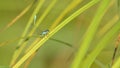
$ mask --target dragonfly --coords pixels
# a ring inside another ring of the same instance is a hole
[[[40,35],[40,38],[42,38],[46,36],[47,36],[47,34],[51,31],[48,29],[43,30],[39,35]],[[52,40],[53,40],[57,42],[62,43],[71,47],[72,47],[72,45],[66,42],[52,38],[49,39]],[[34,20],[34,26],[36,24],[37,16],[35,13],[34,17],[33,22]],[[28,40],[27,38],[26,40]]]
[[[13,40],[7,41],[0,43],[0,47],[8,44],[16,41],[20,39],[24,39],[24,41],[30,41],[28,40],[32,37],[42,38],[46,36],[47,36],[47,34],[51,31],[48,29],[44,30],[39,34],[40,35],[34,36],[29,37],[21,38],[20,37]],[[52,38],[49,39],[52,40],[66,45],[70,47],[72,47],[72,45],[66,42]],[[33,20],[34,26],[36,24],[37,16],[35,13]],[[15,48],[18,49],[20,47]]]
[[[30,37],[43,38],[46,36],[47,36],[47,34],[51,31],[48,29],[45,30],[43,30],[39,35],[35,36],[28,37],[24,38],[20,38],[20,37],[13,40],[10,40],[0,43],[0,47],[11,43],[16,41],[20,39],[24,39],[24,41],[28,41],[32,38]],[[67,45],[67,46],[72,47],[72,45],[68,43],[61,40],[58,40],[54,38],[50,38],[50,40],[54,40],[53,41],[61,43]]]

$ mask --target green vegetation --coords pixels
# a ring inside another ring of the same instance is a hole
[[[119,1],[103,0],[90,0],[92,1],[86,0],[87,1],[81,0],[65,0],[67,1],[61,0],[32,0],[14,1],[13,0],[9,1],[9,3],[5,1],[0,2],[1,7],[0,11],[1,16],[0,35],[0,68],[9,68],[7,67],[16,68],[69,68],[108,68],[110,67],[115,68],[119,68],[120,66],[120,62],[118,52],[116,54],[114,60],[112,58],[114,51],[115,45],[116,45],[119,44],[119,41],[116,44],[116,40],[119,40],[120,22],[119,17]],[[112,64],[113,61],[113,65]]]

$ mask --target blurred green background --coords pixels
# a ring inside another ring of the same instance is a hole
[[[74,47],[70,47],[62,43],[57,42],[52,40],[48,40],[39,50],[36,55],[31,62],[28,68],[69,68],[75,53],[77,50],[84,34],[90,23],[93,18],[98,6],[99,6],[99,3],[96,4],[84,12],[76,18],[73,20],[61,30],[52,37],[53,38],[66,42],[72,45]],[[6,25],[20,13],[32,0],[0,0],[0,29],[2,29]],[[20,37],[25,28],[26,25],[30,16],[31,16],[32,12],[35,7],[35,5],[33,5],[33,7],[21,18],[12,26],[8,29],[7,30],[0,33],[0,43],[5,42],[3,41],[11,40],[15,38]],[[66,7],[72,1],[70,0],[58,0],[56,4],[45,18],[41,25],[38,29],[35,34],[40,34],[41,30],[44,30],[49,28],[49,27],[52,23]],[[108,47],[103,50],[99,55],[94,63],[91,68],[101,68],[101,67],[99,63],[101,63],[105,66],[109,66],[110,62],[111,63],[114,47],[114,46],[117,36],[115,36],[111,41],[108,46]],[[0,47],[0,66],[7,66],[9,65],[16,47],[18,41],[16,41],[14,42]],[[99,28],[98,31],[117,14],[117,9],[116,0],[111,0],[113,1],[113,5],[109,8],[102,20]],[[41,16],[45,9],[48,7],[52,0],[46,0],[39,13],[37,16]],[[67,17],[80,7],[81,7],[90,1],[92,0],[85,0],[80,4],[73,10],[69,13],[67,14],[65,18]],[[97,32],[94,40],[90,48],[89,49],[88,54],[95,46],[95,45],[99,39],[96,37],[98,37]],[[117,52],[117,56],[119,56],[120,52]],[[23,68],[23,66],[20,67]],[[31,27],[32,29],[32,24]],[[29,47],[29,44],[28,45]]]

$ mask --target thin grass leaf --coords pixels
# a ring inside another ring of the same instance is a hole
[[[31,31],[28,36],[32,36],[35,31],[37,28],[42,22],[48,14],[53,7],[57,1],[55,0],[53,0],[50,4],[48,8],[47,8],[43,14],[38,20]]]
[[[119,18],[120,17],[116,14],[107,24],[102,27],[98,33],[98,36],[101,37],[113,26],[115,25],[113,24],[116,24]]]
[[[16,23],[16,21],[20,19],[31,7],[33,4],[32,2],[30,5],[29,5],[18,15],[10,22],[2,29],[0,31],[1,32],[5,31],[7,29]]]
[[[34,57],[37,53],[36,51],[35,53],[33,53],[25,63],[24,66],[24,68],[28,68],[29,65]]]
[[[89,8],[98,2],[99,1],[94,0],[96,1],[92,1],[86,5],[79,9],[75,12],[62,22],[61,23],[60,25],[59,25],[48,34],[47,37],[45,37],[39,41],[35,46],[34,44],[34,47],[25,54],[13,67],[13,68],[17,68],[25,61],[37,50],[38,50],[42,45],[43,44],[52,36],[62,28],[72,20],[76,17],[87,9]]]
[[[8,40],[0,43],[0,47],[10,44],[20,39],[24,39],[22,38],[16,38],[12,40]]]
[[[35,31],[45,18],[52,8],[55,4],[56,2],[56,0],[53,0],[51,4],[49,6],[45,11],[41,17],[40,17],[36,23],[33,28],[27,36],[28,37],[32,36]],[[25,44],[23,45],[21,46],[23,46],[27,45]],[[30,47],[32,47],[31,45]],[[37,40],[37,39],[36,38],[36,40]],[[34,43],[34,42],[33,41],[33,43]],[[29,48],[28,47],[28,49],[29,49]]]
[[[25,50],[25,54],[31,49],[35,46],[33,45],[35,45],[42,39],[38,38]]]
[[[57,1],[58,0],[53,0],[49,6],[45,11],[41,17],[40,17],[36,23],[33,28],[27,36],[27,37],[31,37],[37,28],[42,22],[50,11],[53,7]],[[38,42],[41,38],[40,37],[34,41],[28,48],[25,52],[32,48],[34,46],[35,42]],[[21,46],[26,46],[27,42],[26,42]]]
[[[78,4],[79,4],[84,0],[73,0],[66,8],[60,15],[58,18],[57,16],[57,18],[50,27],[49,29],[51,30],[55,28],[65,16],[68,12],[75,8]]]
[[[71,68],[77,68],[81,67],[82,60],[83,60],[86,54],[90,44],[92,40],[93,39],[98,27],[103,16],[106,11],[107,10],[105,10],[109,3],[109,0],[104,1],[106,0],[102,0],[102,2],[93,20],[88,28],[88,29],[85,34],[84,36],[83,43],[82,41],[81,46],[78,51],[76,55],[74,60],[73,61]],[[85,65],[87,66],[89,65]],[[87,68],[88,67],[86,67],[86,68]]]
[[[116,16],[112,16],[114,17],[107,23],[102,27],[98,33],[98,37],[102,37],[113,25],[117,22],[119,18],[118,14],[114,15]],[[111,1],[109,7],[105,9],[108,10],[114,5],[115,1],[116,0],[112,0],[114,1]]]
[[[60,15],[55,21],[52,26],[51,26],[49,30],[51,30],[59,24],[59,23],[66,14],[80,3],[83,1],[81,0],[76,0],[78,1],[74,0],[73,0],[69,6],[67,6],[67,7]],[[26,52],[34,46],[32,43],[31,46],[24,52]],[[34,33],[33,32],[35,29],[31,31],[28,36],[30,36]],[[39,24],[40,23],[41,23],[45,16],[45,14],[43,18],[40,18]],[[68,44],[66,45],[70,46],[72,45]],[[37,38],[36,41],[38,40],[39,41]],[[46,11],[45,10],[45,12],[46,12]],[[35,28],[36,28],[36,27],[35,26]],[[33,43],[34,43],[34,42],[33,41]],[[65,42],[65,44],[66,44],[66,43]]]
[[[105,34],[105,35],[101,40],[96,46],[97,46],[88,56],[83,63],[84,65],[83,64],[84,67],[82,68],[85,68],[85,65],[89,66],[87,67],[89,68],[94,61],[95,59],[99,54],[107,45],[111,39],[117,32],[120,28],[119,25],[120,27],[120,19],[107,34]]]
[[[34,17],[39,11],[39,10],[43,4],[44,2],[44,0],[43,0],[39,1],[39,2],[37,6],[33,12],[33,13],[30,18],[24,31],[25,32],[23,32],[21,37],[25,37],[33,21]],[[16,60],[20,54],[20,53],[24,47],[21,47],[20,46],[24,41],[24,39],[20,39],[18,43],[18,47],[20,47],[17,51],[17,48],[16,51],[15,51],[11,61],[10,66],[15,65],[13,64],[17,61]]]

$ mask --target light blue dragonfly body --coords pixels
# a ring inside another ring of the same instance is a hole
[[[47,29],[43,31],[42,32],[40,35],[42,37],[46,36],[49,32],[49,30]]]

